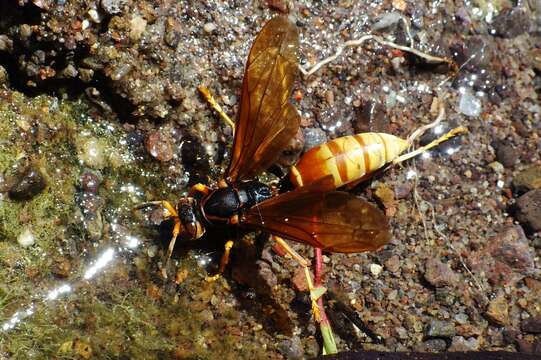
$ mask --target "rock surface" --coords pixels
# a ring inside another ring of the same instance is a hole
[[[527,227],[535,231],[541,231],[541,189],[536,189],[530,191],[518,198],[516,203],[517,209],[517,213],[516,218]]]

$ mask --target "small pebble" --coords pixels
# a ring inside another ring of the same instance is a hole
[[[387,269],[388,270],[392,273],[396,273],[400,268],[400,258],[396,255],[394,255],[387,259],[384,264]]]
[[[148,135],[145,141],[145,145],[146,149],[151,156],[162,162],[170,161],[173,157],[173,148],[171,142],[171,138],[162,134],[162,132],[158,131],[154,131]]]
[[[73,78],[77,76],[78,74],[78,72],[76,68],[71,64],[69,64],[62,72],[63,75],[67,78]]]
[[[0,85],[6,84],[7,86],[9,79],[9,77],[7,71],[4,67],[0,65]]]
[[[35,242],[35,238],[30,228],[25,228],[19,235],[17,239],[17,241],[22,247],[26,248],[32,246]]]
[[[326,101],[329,106],[333,106],[334,104],[334,94],[331,90],[327,90],[325,93],[325,95]]]
[[[294,286],[297,291],[302,292],[307,291],[308,287],[307,282],[307,280],[304,269],[301,267],[297,267],[293,276],[291,280]],[[313,275],[314,274],[310,273],[313,282]]]
[[[85,172],[81,177],[81,184],[83,191],[88,193],[97,194],[99,188],[100,182],[98,176],[93,173],[89,172]]]
[[[438,287],[446,286],[455,284],[458,280],[457,274],[450,268],[448,264],[443,264],[439,259],[433,258],[429,258],[425,264],[425,272],[424,276],[427,281],[433,286]]]
[[[271,9],[279,11],[285,14],[288,12],[288,8],[287,1],[285,0],[266,0],[267,6]]]
[[[515,165],[519,157],[519,154],[515,148],[506,141],[495,141],[490,145],[495,148],[496,156],[497,160],[506,168],[510,168]]]
[[[470,90],[466,90],[460,95],[459,105],[459,109],[462,114],[472,117],[476,117],[480,115],[482,110],[482,106],[481,101],[472,94]]]
[[[381,265],[377,264],[370,264],[369,268],[371,273],[376,277],[378,277],[381,273],[383,269],[383,268]]]
[[[147,22],[145,19],[140,16],[134,16],[130,21],[130,32],[129,36],[132,41],[136,41],[140,39],[144,31],[146,30]]]
[[[499,174],[503,174],[504,172],[504,166],[499,162],[496,161],[491,163],[490,162],[489,167],[491,167],[494,171],[495,173]]]
[[[453,323],[446,321],[442,321],[433,319],[429,324],[426,334],[429,337],[438,337],[449,338],[453,337],[456,333],[455,327]]]
[[[538,334],[541,333],[541,316],[537,316],[539,317],[534,317],[526,319],[521,322],[521,328],[523,332],[532,333]]]
[[[516,203],[517,211],[516,217],[518,221],[534,231],[541,231],[541,189],[536,189],[530,191],[518,198]]]
[[[211,33],[215,31],[217,27],[214,23],[210,22],[204,24],[203,29],[206,33]]]
[[[394,190],[395,194],[395,198],[398,200],[406,198],[411,192],[413,188],[412,184],[409,182],[405,182],[407,183],[402,183],[396,186],[395,186]]]
[[[445,351],[447,347],[447,344],[445,340],[441,339],[430,339],[420,344],[416,345],[415,344],[414,350],[420,352],[430,352],[435,353]]]
[[[278,348],[285,358],[289,360],[293,360],[302,359],[304,355],[304,351],[299,337],[296,336],[289,339],[282,340],[278,345]]]
[[[399,22],[402,17],[402,15],[398,12],[389,12],[387,13],[382,14],[384,15],[379,16],[377,21],[372,27],[373,30],[377,31],[385,29]]]
[[[152,258],[155,257],[158,251],[158,247],[156,245],[152,245],[148,247],[147,252],[148,257]]]
[[[406,10],[407,6],[407,4],[405,0],[392,0],[392,4],[393,8],[394,8],[403,12]]]
[[[464,337],[460,336],[454,336],[452,340],[452,343],[448,350],[450,352],[462,352],[475,351],[479,350],[479,341],[475,338],[473,337],[466,340]]]
[[[537,71],[541,72],[541,49],[535,49],[531,52],[530,56],[532,60],[532,65]]]
[[[456,321],[460,324],[464,324],[467,323],[468,319],[468,315],[463,313],[460,313],[454,316],[455,320]]]
[[[494,32],[498,35],[504,38],[513,38],[522,34],[528,31],[531,24],[530,17],[531,15],[522,7],[517,6],[513,8],[507,8],[501,11],[501,13],[496,17],[492,23],[494,27]]]
[[[104,11],[110,15],[112,15],[120,13],[123,7],[126,4],[126,0],[101,0],[101,6]]]
[[[59,257],[59,258],[54,259],[54,263],[52,267],[51,268],[52,273],[59,277],[63,278],[67,278],[70,274],[71,268],[71,264],[69,260],[63,257]]]
[[[21,174],[17,176],[15,183],[10,188],[8,193],[10,198],[16,200],[28,200],[40,193],[45,189],[46,185],[45,179],[41,173],[36,167],[30,166]]]
[[[91,20],[95,23],[101,23],[102,19],[101,15],[99,14],[97,10],[93,9],[90,9],[88,12],[88,14]]]
[[[104,142],[96,138],[83,138],[78,144],[78,156],[80,160],[88,166],[93,168],[100,169],[104,168],[106,164],[106,146]]]
[[[13,48],[13,41],[6,35],[0,34],[0,51],[11,51]]]
[[[522,193],[532,190],[536,189],[541,188],[541,165],[533,165],[519,172],[513,179],[512,183],[515,191]]]
[[[485,313],[486,317],[493,323],[501,326],[506,325],[509,321],[508,302],[504,295],[500,295],[489,303],[487,311]]]

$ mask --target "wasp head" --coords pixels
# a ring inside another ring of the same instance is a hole
[[[200,220],[196,217],[197,209],[196,211],[197,202],[194,198],[190,197],[186,197],[179,200],[177,206],[177,210],[178,216],[182,226],[182,231],[180,232],[191,240],[195,240],[203,236],[205,229],[203,225]]]

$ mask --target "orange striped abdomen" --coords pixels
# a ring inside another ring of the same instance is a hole
[[[291,167],[290,176],[291,181],[295,187],[303,186],[328,175],[333,175],[336,188],[358,180],[380,168],[397,157],[408,148],[408,143],[403,139],[384,133],[364,133],[355,135],[341,137],[315,147],[306,152],[295,166]]]

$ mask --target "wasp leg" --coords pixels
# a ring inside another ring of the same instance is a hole
[[[277,236],[274,236],[275,241],[283,247],[285,251],[303,267],[305,273],[308,289],[310,293],[312,312],[317,322],[321,322],[321,316],[318,304],[317,303],[318,299],[325,293],[326,289],[322,286],[318,287],[314,287],[309,269],[308,267],[309,265],[308,261],[305,259],[294,250],[281,238]]]
[[[229,262],[230,252],[233,246],[234,242],[232,240],[228,240],[230,241],[227,241],[224,247],[224,252],[221,258],[219,269],[217,274],[207,277],[206,280],[210,282],[217,280],[221,275],[224,272],[225,268]]]
[[[162,270],[162,276],[167,279],[167,267],[175,245],[178,236],[181,230],[181,223],[177,212],[173,205],[170,202],[163,200],[160,201],[153,201],[144,203],[137,206],[136,205],[136,209],[139,209],[150,206],[163,206],[167,210],[167,214],[163,217],[166,219],[172,218],[174,222],[174,226],[171,239],[169,243],[165,264]]]
[[[205,195],[207,195],[210,191],[209,187],[203,184],[199,183],[196,184],[191,187],[191,188],[189,192],[189,196],[192,197],[196,192],[200,192],[204,194]]]
[[[229,185],[227,183],[224,179],[221,179],[218,183],[218,187],[221,188],[227,188]]]
[[[233,130],[233,134],[234,132],[235,126],[234,122],[230,119],[217,102],[212,95],[209,90],[209,89],[202,85],[198,87],[199,91],[211,106],[220,116]]]
[[[181,226],[180,220],[179,220],[178,216],[176,217],[173,216],[174,224],[175,222],[174,226],[171,240],[170,240],[166,257],[165,265],[162,269],[162,275],[164,279],[167,279],[167,269],[176,241],[177,238],[180,232]]]

